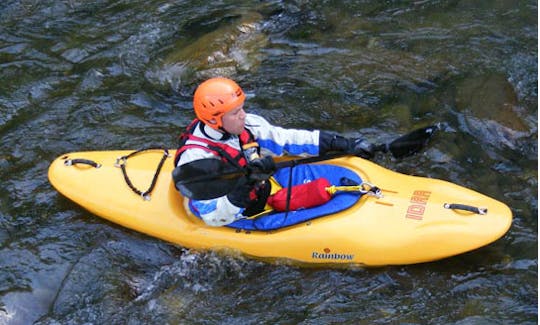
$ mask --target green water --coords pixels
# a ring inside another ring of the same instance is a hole
[[[436,324],[537,324],[538,270],[537,1],[218,1],[5,0],[0,5],[0,170],[4,193],[0,198],[0,324]],[[191,96],[197,84],[213,75],[227,75],[240,82],[249,97],[245,107],[279,125],[333,130],[379,142],[389,140],[414,128],[442,121],[446,129],[420,154],[400,161],[379,155],[375,162],[400,172],[444,179],[479,191],[509,204],[515,219],[507,236],[477,251],[432,263],[408,266],[343,270],[302,268],[267,264],[243,258],[193,252],[107,223],[63,198],[49,185],[46,174],[49,163],[64,152],[87,150],[137,149],[151,145],[174,147],[179,130],[192,119]]]

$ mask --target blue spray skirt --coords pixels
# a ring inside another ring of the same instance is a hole
[[[333,196],[331,200],[322,205],[310,208],[286,212],[278,212],[272,213],[252,219],[246,219],[238,220],[226,226],[228,227],[246,230],[273,230],[293,225],[311,220],[320,217],[337,213],[350,207],[356,203],[361,195],[357,192],[342,192]],[[277,171],[273,176],[282,187],[288,187],[289,178],[289,174],[292,169],[292,181],[291,186],[303,184],[314,180],[318,178],[324,177],[333,185],[339,186],[341,178],[345,177],[359,184],[363,182],[357,174],[346,168],[334,165],[299,165],[292,168],[284,168]],[[192,208],[192,212],[197,215],[196,211]]]

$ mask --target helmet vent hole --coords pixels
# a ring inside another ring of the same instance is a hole
[[[222,104],[224,104],[224,101],[220,99],[217,100]]]

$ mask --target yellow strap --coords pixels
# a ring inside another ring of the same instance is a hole
[[[259,213],[245,218],[246,219],[255,219],[262,216],[266,215],[274,211],[273,210],[273,209],[267,205],[266,205],[264,210],[263,211]]]
[[[269,180],[271,187],[270,195],[272,195],[282,189],[282,187],[273,176],[269,178]],[[266,214],[274,210],[272,208],[270,205],[266,204],[263,212],[260,213]],[[268,211],[268,212],[265,211],[269,210]]]
[[[338,186],[333,185],[324,189],[331,195],[335,195],[334,194],[339,191],[350,192],[364,191],[364,188],[363,190],[362,185],[344,186]]]
[[[271,195],[276,193],[278,191],[282,189],[282,187],[272,175],[269,179],[271,186]]]
[[[348,186],[331,186],[324,189],[331,195],[335,195],[334,194],[339,191],[350,192],[358,192],[362,194],[368,194],[374,196],[378,198],[382,198],[383,196],[382,190],[372,184],[364,182],[364,183],[358,185]]]

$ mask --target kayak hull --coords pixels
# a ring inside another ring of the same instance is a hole
[[[365,195],[352,207],[338,213],[281,229],[269,231],[247,231],[224,227],[210,227],[189,212],[185,200],[175,189],[171,177],[173,166],[172,157],[167,158],[157,179],[150,200],[145,200],[129,188],[119,167],[114,166],[118,158],[128,155],[133,151],[92,151],[70,153],[60,156],[51,163],[48,174],[50,182],[60,193],[94,214],[121,226],[191,249],[212,250],[245,255],[270,261],[283,260],[301,264],[324,265],[345,265],[349,264],[371,266],[414,264],[437,260],[470,251],[489,244],[503,236],[511,226],[512,213],[505,204],[475,191],[441,180],[400,174],[358,157],[346,157],[323,162],[342,166],[354,171],[366,182],[373,184],[382,190],[383,198]],[[163,153],[159,151],[149,151],[123,161],[128,176],[134,187],[146,190],[151,183]],[[486,208],[485,214],[445,208],[446,203]],[[97,168],[86,163],[69,164],[73,159],[91,161],[101,165]]]

